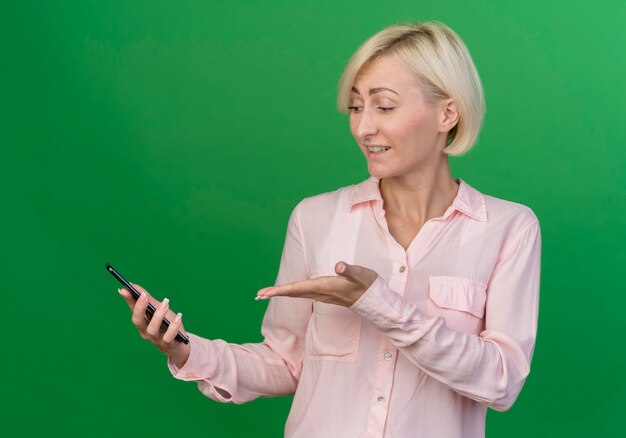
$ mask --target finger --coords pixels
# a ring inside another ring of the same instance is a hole
[[[132,294],[128,290],[124,288],[119,288],[121,289],[118,289],[119,294],[123,297],[130,309],[133,311],[136,303],[136,300]]]
[[[177,335],[178,331],[182,329],[182,314],[178,313],[171,321],[168,328],[163,336],[163,342],[167,345],[171,344],[174,340]]]
[[[133,311],[132,322],[139,330],[142,334],[145,333],[148,324],[145,315],[146,309],[148,306],[148,296],[144,291],[135,304]]]
[[[264,288],[258,291],[257,296],[260,299],[267,299],[276,296],[300,296],[312,293],[319,290],[321,285],[321,279],[324,277],[319,277],[314,279],[295,282],[282,285]]]
[[[118,290],[119,294],[123,297],[129,306],[130,310],[134,310],[135,305],[138,298],[135,298],[135,295],[125,288],[119,288]],[[144,288],[139,285],[134,283],[130,283],[134,288],[134,289],[140,293],[145,292],[148,297],[148,301],[150,301],[151,296]]]
[[[340,276],[358,284],[369,288],[374,282],[379,275],[371,269],[358,265],[352,265],[340,260],[335,266],[335,272]]]
[[[265,295],[266,292],[272,288],[273,287],[267,287],[259,290],[256,295],[255,300],[265,300],[270,298],[270,297]]]
[[[152,304],[156,309],[160,304],[160,302],[152,297],[151,295],[146,289],[139,285],[131,282],[130,284],[135,288],[135,290],[139,292],[140,294],[145,293],[147,297],[147,301],[148,303],[146,307],[149,307],[149,304]],[[147,321],[151,320],[150,319],[149,314],[145,314],[145,311],[144,313],[144,319]]]
[[[147,334],[154,338],[158,337],[163,319],[165,316],[169,307],[169,298],[164,298],[162,302],[152,317],[146,329]]]

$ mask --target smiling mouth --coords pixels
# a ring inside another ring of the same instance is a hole
[[[388,146],[367,146],[366,149],[371,153],[382,153],[392,148]]]

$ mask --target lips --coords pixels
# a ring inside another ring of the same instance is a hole
[[[381,153],[386,151],[390,149],[391,147],[384,145],[377,145],[375,146],[366,146],[366,149],[371,153]]]
[[[391,148],[391,147],[386,146],[388,147],[382,148],[366,148],[366,156],[370,159],[375,161],[380,160],[381,160],[386,157]]]

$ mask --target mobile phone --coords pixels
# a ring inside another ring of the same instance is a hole
[[[130,291],[133,296],[137,299],[142,295],[126,280],[109,264],[106,264],[106,268],[108,272],[112,274],[123,286]],[[150,320],[156,311],[156,308],[149,302],[146,311],[146,315]],[[189,344],[189,339],[182,333],[179,330],[175,339],[186,344]],[[170,321],[164,317],[161,326],[161,331],[166,331],[170,324]]]

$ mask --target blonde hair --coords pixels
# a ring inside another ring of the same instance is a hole
[[[463,155],[474,145],[480,130],[485,111],[485,103],[481,81],[472,59],[465,45],[457,34],[444,24],[436,21],[392,25],[380,31],[364,42],[352,56],[345,68],[338,85],[337,107],[340,112],[348,113],[349,109],[351,89],[357,75],[376,59],[385,55],[391,55],[404,62],[416,77],[427,102],[432,104],[444,99],[453,98],[456,102],[460,117],[458,123],[448,133],[447,144],[443,151],[450,155]]]

